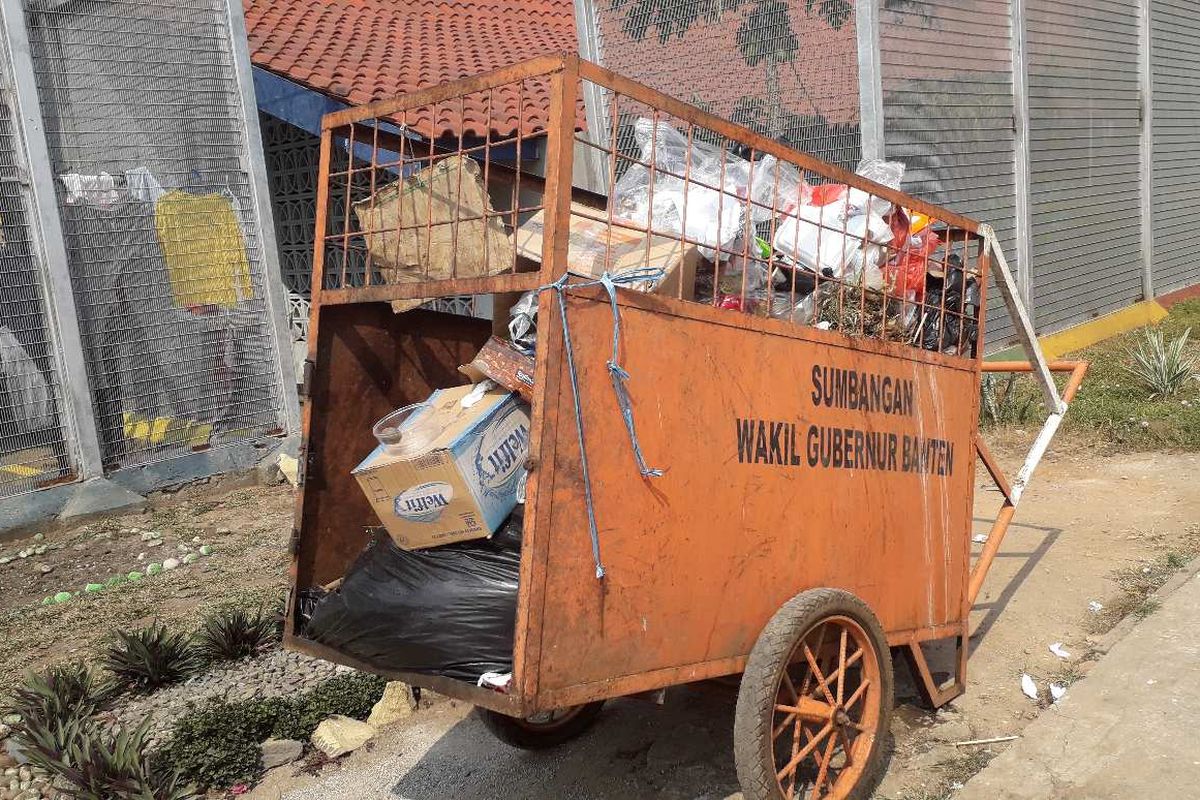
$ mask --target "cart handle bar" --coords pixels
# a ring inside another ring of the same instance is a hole
[[[1014,372],[1037,373],[1043,368],[1050,372],[1070,372],[1069,377],[1061,393],[1058,409],[1048,415],[1017,476],[1010,486],[996,464],[982,438],[976,436],[976,450],[1005,499],[982,550],[971,572],[968,591],[968,606],[974,605],[985,578],[1002,543],[1017,506],[1034,472],[1055,435],[1089,367],[1089,361],[1071,361],[1041,363],[1011,361],[983,362],[982,372]]]

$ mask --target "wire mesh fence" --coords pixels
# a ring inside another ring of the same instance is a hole
[[[4,275],[0,285],[0,498],[43,486],[68,477],[72,471],[67,445],[69,438],[63,412],[63,387],[44,290],[44,280],[30,218],[32,206],[23,172],[24,152],[8,100],[12,95],[7,56],[0,42],[0,84],[6,90],[0,103],[0,274]]]
[[[105,468],[125,467],[280,430],[283,416],[279,364],[267,307],[260,234],[247,167],[247,140],[231,42],[227,4],[218,0],[151,2],[136,0],[86,0],[74,3],[26,0],[25,12],[42,114],[57,183],[58,199]]]
[[[623,75],[831,163],[852,169],[861,157],[857,38],[854,5],[848,0],[678,0],[670,3],[653,0],[590,0],[584,5],[595,20],[600,64]],[[632,144],[632,128],[618,126],[619,148]],[[611,117],[607,107],[599,116]],[[612,95],[603,93],[608,105]]]

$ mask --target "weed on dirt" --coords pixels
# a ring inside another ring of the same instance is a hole
[[[996,754],[988,749],[982,749],[967,753],[963,753],[934,765],[941,775],[933,787],[905,790],[896,796],[895,800],[949,800],[973,777],[985,767]]]
[[[275,608],[285,588],[286,542],[289,534],[293,494],[288,486],[240,489],[227,494],[186,499],[145,513],[128,514],[45,533],[41,541],[13,541],[0,546],[3,555],[14,559],[0,566],[0,655],[0,694],[20,680],[26,670],[66,659],[95,659],[114,628],[135,629],[156,621],[191,632],[208,612],[231,604],[251,608]],[[90,592],[82,591],[88,583],[105,584],[110,577],[124,575],[170,557],[182,559],[184,547],[196,552],[200,546],[195,537],[212,548],[212,554],[178,568]],[[42,606],[43,598],[61,592],[73,595],[66,602]],[[34,544],[45,551],[21,559],[15,556]]]
[[[1104,605],[1103,610],[1094,619],[1091,626],[1091,634],[1103,634],[1111,630],[1124,618],[1130,616],[1136,619],[1142,619],[1154,613],[1161,605],[1159,599],[1153,595],[1175,574],[1200,555],[1200,526],[1190,526],[1181,540],[1152,560],[1120,569],[1113,574],[1113,579],[1120,591]]]

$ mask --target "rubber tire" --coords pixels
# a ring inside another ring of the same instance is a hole
[[[577,707],[578,711],[571,717],[556,723],[551,727],[541,730],[513,717],[479,707],[475,709],[485,727],[499,740],[513,747],[528,750],[541,750],[558,746],[576,738],[584,733],[594,725],[604,705],[604,701],[598,701]]]
[[[890,757],[889,726],[893,703],[893,672],[891,654],[881,625],[869,607],[854,595],[842,590],[824,588],[802,592],[782,606],[763,629],[749,657],[737,698],[734,726],[734,756],[736,769],[745,800],[782,800],[775,774],[774,747],[771,737],[780,671],[799,638],[825,617],[849,616],[860,624],[872,641],[879,664],[882,687],[879,726],[864,772],[846,800],[868,800],[881,780]]]

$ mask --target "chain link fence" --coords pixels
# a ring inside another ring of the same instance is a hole
[[[230,35],[228,8],[224,0],[79,0],[26,0],[24,6],[41,108],[58,191],[58,199],[105,469],[125,467],[279,431],[284,425],[278,359],[267,302],[260,231],[248,171],[247,138]]]
[[[585,6],[594,18],[599,61],[605,67],[837,165],[853,169],[861,157],[861,147],[857,31],[853,4],[845,0],[589,0]],[[632,145],[632,121],[618,130],[618,147]],[[600,118],[609,118],[609,109],[600,109]]]
[[[7,52],[0,41],[0,175],[0,323],[0,497],[21,493],[64,479],[72,473],[67,444],[69,437],[63,413],[63,385],[44,289],[45,283],[30,219],[31,207],[23,148],[8,98],[12,97]]]

